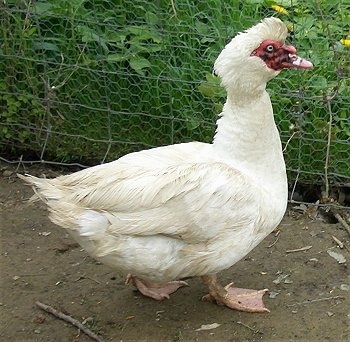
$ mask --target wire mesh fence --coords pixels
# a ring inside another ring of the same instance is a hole
[[[300,53],[313,62],[316,68],[310,72],[284,71],[268,86],[281,135],[290,180],[308,183],[350,183],[350,79],[350,5],[348,1],[336,0],[279,1],[279,3],[258,0],[236,1],[200,1],[178,0],[166,1],[124,0],[60,0],[40,1],[1,1],[0,98],[0,145],[2,159],[14,162],[48,162],[68,164],[90,165],[113,160],[129,152],[151,147],[195,140],[210,142],[215,130],[215,122],[225,100],[225,93],[212,73],[213,62],[229,38],[267,16],[274,15],[280,17],[287,25],[290,31],[289,42],[298,47]]]

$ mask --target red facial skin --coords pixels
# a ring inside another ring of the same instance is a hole
[[[274,70],[279,71],[285,68],[295,67],[292,62],[290,55],[296,55],[296,50],[293,46],[289,45],[284,45],[280,42],[272,40],[264,40],[257,49],[254,50],[251,54],[251,56],[256,56],[261,58],[266,64],[270,68]]]

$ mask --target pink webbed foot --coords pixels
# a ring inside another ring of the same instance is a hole
[[[202,300],[207,301],[214,301],[218,304],[224,305],[228,307],[239,311],[252,312],[270,312],[264,305],[262,298],[264,294],[268,291],[267,289],[261,290],[244,289],[240,288],[232,287],[233,283],[231,283],[224,287],[217,283],[216,276],[203,276],[202,279],[204,283],[208,285],[209,289],[209,294],[203,297]]]
[[[159,301],[165,299],[169,299],[171,294],[175,292],[180,288],[184,286],[189,286],[185,281],[173,281],[166,283],[153,283],[137,277],[130,274],[128,274],[125,283],[134,285],[143,295]]]

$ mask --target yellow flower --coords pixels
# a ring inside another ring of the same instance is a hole
[[[342,44],[345,46],[350,47],[350,39],[341,39],[340,42]]]
[[[289,32],[293,32],[294,27],[293,24],[289,23],[287,24],[287,28]]]
[[[283,7],[275,4],[276,5],[271,5],[271,8],[275,10],[276,12],[281,13],[287,15],[288,15],[288,11]]]

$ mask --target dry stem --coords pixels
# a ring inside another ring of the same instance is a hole
[[[174,14],[176,18],[177,14],[177,13],[175,5],[173,0],[169,1],[171,2],[171,6]]]
[[[267,246],[267,248],[271,248],[272,247],[278,242],[280,234],[280,230],[277,235],[276,233],[276,240],[271,244]]]
[[[333,210],[334,217],[338,220],[338,222],[342,224],[345,229],[348,233],[350,236],[350,228],[349,224],[345,221],[339,213],[335,213]]]
[[[313,247],[311,246],[306,246],[304,247],[296,249],[288,250],[287,249],[286,253],[290,253],[304,251],[309,250],[309,249]]]
[[[320,298],[312,300],[308,300],[303,302],[300,302],[292,304],[289,304],[286,306],[291,307],[299,305],[308,304],[316,302],[331,300],[336,299],[344,299],[344,297],[342,296],[333,296],[335,297],[330,297]]]
[[[71,324],[79,329],[92,339],[99,342],[104,342],[102,341],[104,340],[94,333],[80,322],[72,317],[61,312],[48,305],[42,303],[38,301],[37,300],[36,304],[38,307],[47,312],[62,320],[63,320]]]
[[[327,145],[326,152],[325,171],[324,173],[325,177],[325,195],[328,200],[329,197],[329,186],[328,171],[329,165],[330,151],[331,139],[332,127],[333,115],[331,105],[331,98],[329,98],[326,94],[327,100],[327,106],[329,115],[328,130]]]
[[[237,321],[236,323],[243,326],[248,329],[252,331],[256,334],[258,333],[262,334],[264,333],[259,330],[260,329],[255,329],[247,325],[240,321]]]

